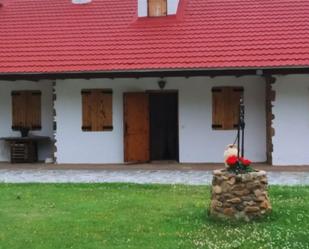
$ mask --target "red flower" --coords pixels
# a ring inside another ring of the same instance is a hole
[[[231,156],[227,158],[226,163],[231,166],[235,165],[238,161],[238,160],[237,156]]]
[[[250,164],[253,163],[249,160],[245,158],[240,158],[241,163],[245,166],[250,166]]]

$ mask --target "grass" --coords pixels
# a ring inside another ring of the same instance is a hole
[[[207,215],[210,195],[209,187],[197,186],[106,184],[46,184],[14,185],[0,184],[0,249],[53,249],[57,248],[62,249],[70,248],[79,249],[121,249],[125,248],[144,249],[152,249],[159,248],[166,249],[183,248],[187,249],[196,248],[223,249],[228,248],[259,249],[300,249],[309,248],[309,187],[271,187],[270,192],[274,212],[264,220],[248,224],[244,223],[228,223],[211,220]]]

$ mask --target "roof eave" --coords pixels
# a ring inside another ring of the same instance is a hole
[[[96,78],[129,78],[152,77],[185,77],[208,76],[212,77],[221,76],[236,76],[238,77],[248,75],[265,75],[288,74],[309,74],[309,65],[307,66],[297,66],[275,67],[248,67],[230,68],[226,68],[182,69],[158,69],[136,70],[125,70],[103,71],[81,71],[59,72],[47,72],[37,73],[33,72],[9,73],[0,73],[0,80],[23,80],[58,79],[70,79],[83,78],[87,79]]]

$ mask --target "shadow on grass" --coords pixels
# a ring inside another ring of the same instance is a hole
[[[214,217],[209,214],[209,208],[204,212],[205,225],[214,225],[218,227],[226,228],[226,226],[228,226],[232,228],[239,227],[247,226],[249,224],[257,224],[266,225],[270,223],[276,222],[278,219],[278,215],[277,217],[276,212],[272,211],[271,213],[267,214],[262,217],[258,217],[250,221],[240,220],[231,219],[225,218],[218,218]]]

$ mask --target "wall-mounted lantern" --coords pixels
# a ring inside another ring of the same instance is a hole
[[[166,85],[166,81],[163,79],[162,79],[158,81],[158,85],[161,90],[163,90],[164,89]]]

